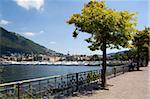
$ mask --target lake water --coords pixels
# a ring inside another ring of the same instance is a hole
[[[60,66],[38,65],[11,65],[5,66],[1,65],[0,68],[0,81],[1,83],[8,82],[23,80],[28,79],[43,77],[57,75],[59,75],[71,73],[75,73],[84,71],[95,70],[100,69],[100,66]]]

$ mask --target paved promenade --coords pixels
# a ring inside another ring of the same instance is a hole
[[[109,90],[102,90],[94,91],[92,94],[88,95],[81,95],[73,97],[69,97],[69,98],[74,99],[150,99],[150,63],[148,67],[144,67],[140,68],[141,70],[142,71],[138,71],[128,72],[124,74],[111,79],[107,80],[107,84],[111,85],[109,86]]]

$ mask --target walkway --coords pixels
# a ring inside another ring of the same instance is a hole
[[[149,63],[149,67],[147,67],[139,68],[143,71],[138,71],[128,72],[124,74],[108,80],[107,83],[110,84],[112,85],[110,87],[109,85],[109,90],[100,90],[96,91],[89,95],[81,95],[73,97],[69,97],[69,98],[74,99],[150,99],[150,65]]]

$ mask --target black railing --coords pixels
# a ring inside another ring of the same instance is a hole
[[[57,94],[59,94],[68,95],[81,90],[89,86],[93,83],[98,82],[100,82],[101,78],[100,80],[101,71],[100,73],[101,70],[93,70],[91,71],[87,71],[83,72],[75,73],[64,75],[55,76],[39,78],[35,79],[21,81],[9,83],[0,84],[0,98],[5,99],[40,99],[44,97],[48,97],[45,99],[49,99],[49,98],[54,96]],[[115,77],[116,76],[120,74],[122,74],[128,71],[128,66],[124,65],[125,66],[120,66],[109,68],[107,71],[107,78]]]

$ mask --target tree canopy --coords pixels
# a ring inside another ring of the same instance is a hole
[[[129,43],[128,41],[133,39],[133,38],[132,34],[137,30],[135,29],[136,23],[136,19],[135,17],[136,13],[127,11],[117,11],[113,9],[107,8],[104,1],[99,1],[101,2],[95,1],[91,1],[87,4],[85,4],[81,12],[82,13],[79,13],[73,14],[67,22],[69,24],[74,24],[75,28],[75,30],[73,33],[73,37],[77,37],[79,33],[79,32],[91,34],[91,37],[86,39],[86,41],[92,45],[88,46],[92,51],[101,49],[102,51],[102,38],[106,37],[106,42],[107,46],[105,47],[115,48],[119,48],[119,46],[125,47],[129,47]]]
[[[149,41],[150,35],[150,28],[149,27],[145,27],[145,29],[141,31],[138,31],[134,36],[134,41],[133,39],[134,45],[134,47],[140,46],[141,47],[147,47],[148,49],[149,45],[150,39]]]

